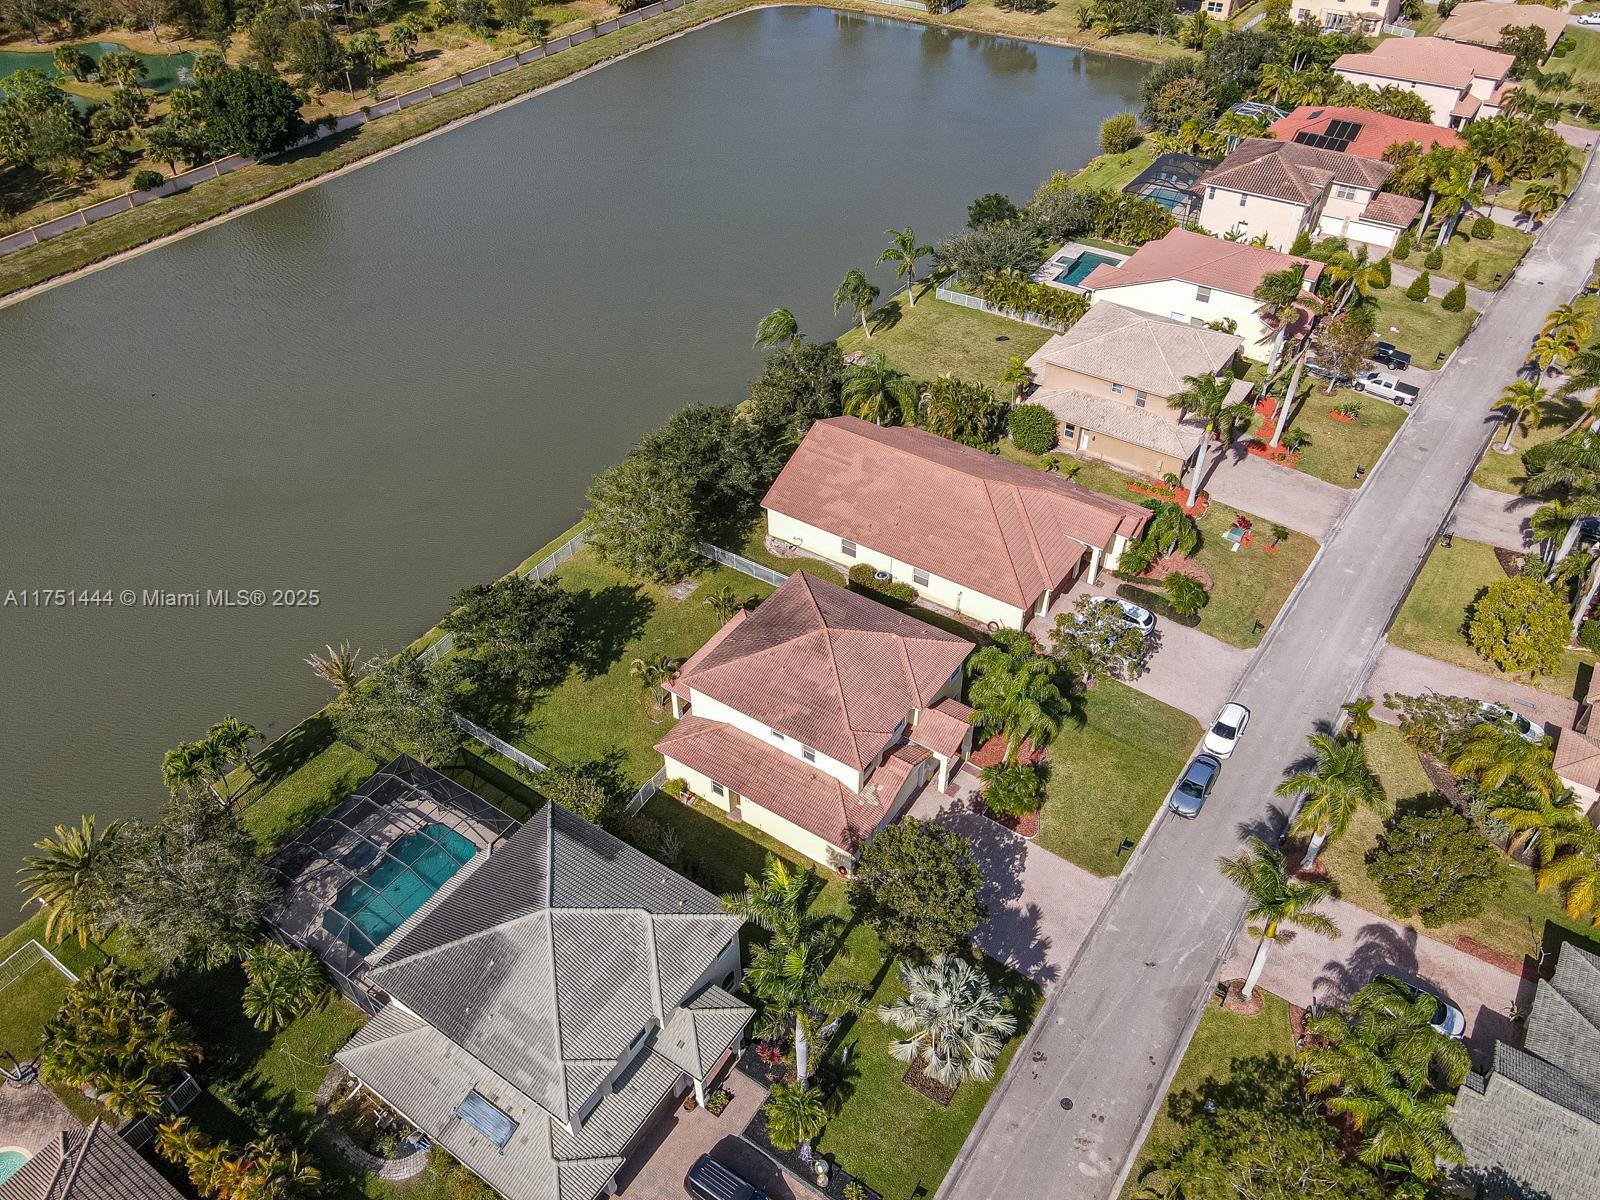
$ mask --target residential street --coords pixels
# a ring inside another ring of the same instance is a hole
[[[1326,541],[1323,553],[1251,664],[1238,690],[1255,717],[1203,814],[1191,823],[1164,816],[1135,856],[1077,958],[1051,996],[939,1193],[954,1200],[1037,1195],[1103,1200],[1112,1196],[1180,1056],[1242,917],[1241,895],[1215,871],[1217,857],[1237,852],[1245,834],[1278,829],[1271,790],[1300,755],[1306,734],[1360,687],[1394,611],[1497,423],[1489,405],[1518,369],[1546,313],[1581,287],[1600,248],[1600,174],[1589,170],[1565,210],[1551,222],[1509,286],[1496,296],[1466,345],[1446,367]]]

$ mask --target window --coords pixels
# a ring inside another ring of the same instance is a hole
[[[917,568],[913,568],[912,573],[913,584],[919,587],[925,587],[929,586],[930,578],[927,571]]]
[[[517,1121],[475,1090],[468,1093],[456,1110],[456,1115],[502,1150],[515,1134],[519,1126]]]
[[[775,729],[770,729],[769,732],[773,740],[780,742],[785,741],[785,735]]]
[[[816,760],[816,754],[815,750],[807,746],[802,746],[801,751],[801,756],[804,761],[814,763]]]
[[[1349,185],[1340,184],[1335,186],[1334,193],[1335,197],[1342,201],[1354,201],[1357,197],[1357,192],[1355,188]]]
[[[1211,298],[1212,290],[1210,287],[1197,285],[1195,298],[1198,303],[1209,303]]]
[[[1195,324],[1202,323],[1197,319],[1192,319],[1182,312],[1174,311],[1169,314],[1171,319],[1181,322],[1188,321]]]
[[[1064,443],[1075,443],[1077,436],[1077,430],[1075,426],[1071,424],[1063,422],[1061,428],[1061,438]]]
[[[1138,390],[1135,395],[1135,406],[1141,408],[1146,407],[1147,399],[1147,393]]]
[[[720,798],[726,798],[726,789],[719,782],[711,781],[710,787],[713,795]]]
[[[1207,185],[1206,194],[1206,200],[1212,200],[1216,198],[1216,190],[1214,186]]]
[[[844,556],[854,558],[857,553],[857,544],[853,541],[848,539],[840,538],[840,548],[841,552]]]
[[[1239,200],[1239,205],[1242,207],[1246,205],[1249,196],[1245,193],[1240,193]]]
[[[1118,382],[1112,382],[1110,385],[1110,390],[1112,394],[1121,394],[1123,391],[1123,385]]]
[[[1220,0],[1208,0],[1206,7],[1207,13],[1222,14],[1225,6]]]

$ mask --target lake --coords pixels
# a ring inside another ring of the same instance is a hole
[[[1143,65],[1107,57],[810,8],[743,13],[208,231],[0,310],[5,412],[0,452],[0,598],[9,589],[318,589],[317,608],[0,607],[5,685],[0,705],[7,819],[0,826],[0,880],[49,826],[79,815],[147,816],[159,809],[161,752],[231,713],[275,736],[328,696],[303,658],[345,638],[369,653],[400,648],[438,619],[455,589],[501,573],[577,519],[588,479],[683,404],[740,400],[761,361],[750,348],[755,322],[776,305],[790,306],[813,337],[839,332],[830,297],[848,267],[867,267],[888,294],[889,268],[872,268],[888,228],[911,224],[926,243],[961,225],[975,195],[1001,190],[1021,202],[1052,169],[1078,167],[1094,153],[1099,122],[1133,105]]]

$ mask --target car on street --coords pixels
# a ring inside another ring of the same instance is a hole
[[[1146,632],[1152,631],[1156,623],[1155,616],[1148,610],[1130,601],[1108,596],[1091,596],[1090,599],[1095,606],[1111,606],[1118,610],[1128,623]]]
[[[1391,401],[1398,406],[1408,406],[1415,403],[1420,394],[1420,389],[1413,385],[1402,382],[1394,375],[1379,371],[1366,371],[1356,376],[1351,385],[1355,391],[1369,393]]]
[[[1404,371],[1411,365],[1412,357],[1409,353],[1401,351],[1391,343],[1384,341],[1378,341],[1370,359],[1375,365],[1394,371]]]
[[[1577,24],[1584,26],[1600,26],[1600,12],[1591,12],[1578,15],[1577,20]]]
[[[1478,707],[1488,721],[1502,722],[1507,725],[1525,741],[1531,744],[1540,744],[1544,742],[1546,734],[1542,726],[1536,724],[1520,714],[1501,705],[1488,702],[1480,702]]]
[[[702,1155],[691,1167],[684,1181],[685,1190],[696,1200],[767,1200],[766,1195],[747,1181],[707,1155]]]
[[[1232,702],[1225,704],[1204,737],[1203,749],[1223,759],[1229,758],[1248,724],[1250,715],[1249,710],[1241,704]]]
[[[1390,975],[1381,975],[1377,977],[1392,984],[1413,997],[1427,996],[1435,1001],[1435,1008],[1430,1025],[1435,1031],[1453,1039],[1464,1038],[1465,1022],[1462,1012],[1446,1000],[1430,990],[1407,982]]]
[[[1210,794],[1221,769],[1221,762],[1217,757],[1204,753],[1195,757],[1189,764],[1173,789],[1167,801],[1170,810],[1181,817],[1192,819],[1198,815]]]

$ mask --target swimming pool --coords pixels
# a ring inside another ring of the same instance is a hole
[[[1075,287],[1099,265],[1116,265],[1119,260],[1089,251],[1085,251],[1079,254],[1066,269],[1055,275],[1055,281],[1062,284]]]
[[[397,839],[370,869],[342,886],[322,920],[323,926],[356,952],[366,956],[389,937],[477,853],[477,847],[468,838],[442,824],[432,822],[419,831]]]
[[[29,1157],[27,1153],[19,1149],[9,1148],[0,1150],[0,1183],[3,1183],[14,1174],[25,1164]]]

